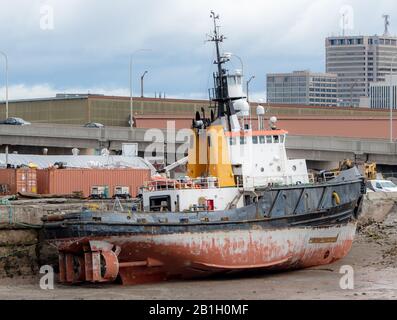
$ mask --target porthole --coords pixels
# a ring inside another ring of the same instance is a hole
[[[261,171],[262,172],[264,172],[264,168],[262,166]]]
[[[281,172],[279,171],[281,171],[281,167],[279,165],[277,168],[277,171]]]
[[[292,167],[293,172],[294,171],[298,170],[297,169],[297,168],[294,164]]]

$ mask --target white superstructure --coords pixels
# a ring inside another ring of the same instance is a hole
[[[216,159],[216,161],[228,160],[231,167],[235,185],[223,187],[218,183],[218,176],[205,176],[193,178],[187,177],[176,180],[158,178],[148,183],[143,193],[143,205],[145,211],[163,211],[186,212],[207,210],[212,211],[224,210],[241,207],[249,204],[247,199],[255,198],[255,189],[281,185],[292,185],[309,183],[306,161],[302,159],[294,160],[288,159],[285,146],[287,132],[276,128],[277,118],[270,117],[269,129],[265,130],[264,107],[257,107],[257,119],[253,120],[249,117],[249,105],[242,90],[243,78],[240,72],[233,75],[227,75],[228,83],[228,93],[233,100],[235,114],[229,119],[225,116],[213,122],[218,125],[222,125],[224,129],[221,135],[213,137],[206,128],[197,131],[197,142],[201,151],[199,159],[200,164],[210,166],[219,164],[211,161],[206,151],[209,146],[227,153],[226,159]],[[252,121],[257,121],[258,130],[252,130]],[[242,196],[247,193],[252,194],[252,198]],[[229,129],[227,125],[228,119],[230,124]]]
[[[284,185],[303,183],[308,183],[308,179],[306,161],[301,159],[297,160],[289,160],[286,153],[285,144],[287,136],[287,132],[282,130],[267,131],[263,130],[259,131],[253,131],[250,129],[242,132],[226,134],[229,140],[229,152],[234,174],[239,178],[245,188],[249,188],[266,186],[273,183]]]

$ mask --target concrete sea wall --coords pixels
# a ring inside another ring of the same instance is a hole
[[[108,200],[94,201],[86,201],[67,199],[53,199],[49,200],[22,200],[0,203],[0,278],[28,277],[37,276],[39,273],[39,267],[46,264],[57,265],[57,251],[43,240],[41,232],[42,224],[41,218],[46,215],[74,212],[81,210],[84,207],[91,206],[105,210],[110,210],[113,206],[113,201]]]

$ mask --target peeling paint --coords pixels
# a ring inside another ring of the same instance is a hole
[[[211,232],[142,236],[114,236],[97,239],[121,248],[118,258],[118,262],[125,266],[119,270],[123,283],[127,284],[147,282],[183,277],[196,277],[229,270],[264,269],[284,269],[326,264],[343,257],[348,253],[352,244],[357,223],[352,222],[344,225],[323,228],[292,228],[276,230],[253,230],[247,231],[239,230]],[[148,258],[158,261],[157,265],[151,267],[142,265],[142,263],[129,263],[149,260]],[[77,241],[69,242],[67,246],[62,242],[64,246],[70,248],[77,243],[84,243],[84,238]],[[325,241],[313,242],[312,239],[335,239],[335,242]],[[161,277],[154,276],[160,273]],[[132,256],[131,252],[136,252]]]

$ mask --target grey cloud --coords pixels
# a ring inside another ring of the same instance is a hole
[[[148,0],[144,1],[66,0],[2,0],[0,36],[1,40],[0,50],[7,51],[10,57],[12,83],[39,87],[47,83],[53,88],[117,88],[123,93],[128,86],[128,54],[138,48],[152,48],[154,52],[136,57],[136,78],[146,67],[151,68],[147,91],[165,91],[171,94],[180,95],[206,91],[213,50],[210,44],[204,43],[206,33],[210,32],[211,26],[209,12],[212,8],[221,15],[222,30],[228,38],[224,45],[226,50],[234,52],[244,59],[247,75],[255,74],[256,78],[252,85],[252,93],[264,91],[265,72],[288,71],[295,69],[311,69],[315,71],[324,71],[324,36],[340,32],[338,21],[340,8],[346,4],[353,5],[355,16],[355,32],[374,34],[383,32],[381,16],[385,11],[392,15],[392,31],[397,30],[397,12],[394,0],[347,0],[249,0],[241,1],[219,0]],[[41,5],[51,5],[54,9],[54,30],[44,31],[40,29],[40,9]]]

